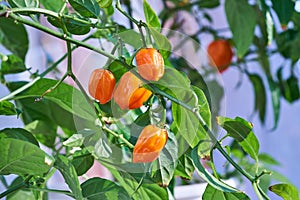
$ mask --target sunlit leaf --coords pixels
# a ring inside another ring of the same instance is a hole
[[[224,192],[217,189],[216,189],[208,184],[203,195],[202,199],[205,200],[217,200],[215,199],[222,200],[250,200],[250,198],[245,194],[241,192]]]
[[[0,104],[0,115],[15,115],[17,114],[14,104],[8,101],[1,101]]]
[[[97,0],[98,3],[101,8],[106,8],[112,5],[112,0]]]
[[[85,130],[80,130],[78,133],[74,134],[65,141],[64,140],[63,145],[70,147],[79,147],[83,145],[84,141],[86,138],[87,137],[92,135],[95,134],[95,131],[88,129],[83,129]]]
[[[153,178],[155,182],[164,187],[168,186],[170,182],[173,177],[175,169],[177,164],[178,154],[177,140],[173,133],[169,132],[168,135],[168,140],[165,146],[157,159],[153,164],[153,166],[152,170],[154,173]]]
[[[146,21],[149,27],[150,26],[156,28],[159,30],[160,30],[161,25],[158,17],[155,12],[151,7],[147,1],[145,0],[143,2],[144,13],[146,20]]]
[[[259,144],[258,140],[252,130],[252,124],[243,119],[239,117],[237,117],[234,119],[223,117],[218,117],[217,120],[219,125],[225,129],[230,136],[237,140],[245,152],[247,152],[254,160],[258,161]]]
[[[138,181],[135,178],[132,174],[128,173],[125,171],[119,171],[112,169],[110,169],[110,170],[114,176],[120,183],[125,190],[126,190],[128,194],[131,194],[131,198],[135,200],[139,200],[141,199],[145,200],[162,199],[168,199],[168,193],[166,189],[167,188],[163,188],[156,184],[152,183],[144,183],[140,186],[138,190],[136,190],[139,185]]]
[[[47,172],[50,168],[53,162],[52,158],[51,158],[43,151],[37,146],[29,142],[21,140],[10,138],[0,138],[0,158],[1,156],[0,165],[0,173],[5,175],[10,174],[27,175],[25,174],[36,175],[41,175]]]
[[[172,49],[172,46],[170,42],[167,37],[161,34],[157,28],[149,27],[152,36],[153,36],[156,46],[160,52],[161,54],[165,59],[168,58]]]
[[[296,187],[290,184],[277,184],[269,187],[269,190],[273,192],[279,196],[280,196],[285,200],[298,200],[299,198],[299,192]]]
[[[96,117],[94,112],[81,92],[77,89],[65,83],[61,83],[58,87],[44,96],[44,99],[47,99],[55,103],[67,111],[85,119],[91,120],[93,121]],[[45,79],[40,79],[28,89],[17,95],[14,99],[21,99],[31,97],[39,99],[47,90],[55,85],[59,80]],[[10,89],[14,88],[13,84],[18,84],[16,83],[10,83]],[[42,99],[41,101],[34,102],[38,105],[38,103],[43,101]]]

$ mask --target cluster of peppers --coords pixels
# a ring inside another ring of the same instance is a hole
[[[105,104],[113,98],[116,103],[118,104],[121,109],[135,109],[140,107],[152,96],[152,92],[143,87],[143,82],[137,77],[129,71],[122,75],[116,87],[116,80],[112,72],[106,69],[96,69],[91,74],[88,87],[89,92],[92,97],[99,101],[100,104]],[[161,151],[164,147],[168,139],[168,135],[167,130],[158,127],[154,125],[148,125],[142,130],[134,147],[133,152],[133,163],[145,162],[151,162],[157,159]],[[154,48],[141,48],[136,55],[136,61],[138,72],[145,80],[152,81],[158,81],[164,74],[164,61],[159,51]]]

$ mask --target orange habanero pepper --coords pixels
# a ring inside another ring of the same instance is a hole
[[[153,125],[149,125],[144,128],[139,136],[134,148],[133,153],[133,162],[136,163],[145,162],[143,163],[150,162],[151,162],[158,158],[158,157],[160,153],[164,147],[168,139],[168,134],[166,129],[162,129]]]
[[[218,68],[219,72],[221,73],[227,69],[231,63],[232,59],[234,54],[230,44],[228,40],[220,39],[213,41],[209,44],[207,48],[207,52],[209,56],[210,65],[211,65]]]
[[[151,81],[158,81],[164,74],[164,60],[159,51],[154,48],[141,48],[136,55],[136,61],[139,74],[145,79]]]
[[[95,69],[92,73],[90,77],[89,82],[88,89],[91,96],[96,99],[99,100],[100,104],[104,104],[110,101],[112,97],[113,92],[116,82],[114,75],[108,70],[104,69]]]
[[[121,109],[134,109],[138,108],[142,106],[144,102],[146,102],[152,94],[152,92],[144,88],[142,88],[143,82],[133,74],[130,72],[126,72],[121,78],[114,92],[114,98],[115,102],[119,105]]]

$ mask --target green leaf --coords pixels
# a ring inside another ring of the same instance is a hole
[[[298,33],[297,31],[292,29],[289,29],[285,31],[278,34],[277,33],[275,39],[278,49],[282,56],[286,58],[290,58],[291,56],[291,52],[292,46],[294,42],[296,39]]]
[[[280,196],[285,200],[299,200],[299,193],[296,187],[290,184],[277,184],[269,187],[269,190],[273,192],[279,196]]]
[[[280,111],[280,88],[272,79],[268,78],[269,88],[271,91],[271,95],[273,111],[274,119],[274,125],[273,130],[276,129],[278,124]]]
[[[13,7],[21,7],[19,8],[28,7],[38,7],[39,5],[39,0],[8,0],[8,3]]]
[[[74,20],[72,19],[64,19],[67,30],[71,33],[77,35],[83,35],[89,33],[90,29],[90,25],[85,24]],[[75,17],[78,18],[82,20],[89,21],[85,18],[82,18],[78,16]]]
[[[85,98],[81,91],[67,84],[61,83],[58,87],[44,96],[44,99],[47,99],[55,103],[67,111],[73,114],[88,120],[95,121],[93,120],[97,118],[93,110],[88,103]],[[50,88],[54,86],[59,80],[45,79],[41,79],[31,86],[31,87],[14,97],[14,99],[21,99],[31,97],[36,98],[40,98],[43,94],[45,92]],[[17,84],[19,83],[10,83],[12,86]],[[38,100],[37,104],[40,102]]]
[[[205,131],[201,126],[200,122],[199,121],[194,115],[192,112],[174,103],[173,102],[172,107],[173,124],[176,126],[177,130],[173,130],[176,135],[178,136],[182,136],[188,143],[192,148],[196,146],[199,142],[200,141],[205,139],[206,137]],[[197,99],[196,94],[188,90],[182,92],[183,96],[187,97],[183,103],[187,103],[194,108],[196,107]]]
[[[233,38],[234,44],[237,49],[237,57],[242,58],[248,50],[252,42],[254,34],[254,30],[256,23],[256,14],[253,7],[249,5],[247,0],[226,0],[225,3],[225,10],[228,22],[233,35]]]
[[[112,0],[97,0],[98,3],[101,8],[106,8],[111,6],[112,4]]]
[[[84,145],[88,150],[95,158],[96,159],[109,158],[113,159],[112,150],[107,141],[107,139],[105,135],[102,130],[98,129],[97,131],[90,135],[86,135],[83,143]]]
[[[35,199],[34,195],[32,191],[20,190],[18,190],[8,195],[7,196],[7,200],[21,200],[19,199],[26,200],[30,200]],[[25,182],[21,176],[18,176],[18,177],[14,179],[12,183],[9,185],[8,189],[16,187],[16,186],[21,184]]]
[[[141,35],[135,31],[133,30],[128,30],[121,32],[119,35],[120,38],[127,44],[128,44],[137,49],[143,46],[141,38]]]
[[[144,127],[150,124],[151,124],[150,118],[149,111],[146,112],[138,116],[134,122],[130,126],[130,137],[131,135],[130,141],[134,144],[136,143],[137,139]]]
[[[152,35],[156,45],[159,50],[161,54],[165,59],[168,58],[172,49],[172,46],[170,42],[166,36],[162,35],[158,29],[157,28],[149,27],[151,34]]]
[[[274,165],[279,166],[280,164],[280,163],[268,154],[264,153],[262,153],[258,155],[258,157],[259,161],[265,164]]]
[[[11,74],[18,73],[26,71],[26,68],[23,60],[19,57],[13,54],[10,55],[6,56],[5,55],[5,59],[2,59],[1,67],[0,72],[5,75],[6,74]]]
[[[69,0],[69,2],[74,9],[81,15],[84,17],[92,18],[96,18],[98,17],[100,13],[100,9],[99,5],[96,1],[92,0]]]
[[[250,198],[245,194],[241,192],[224,192],[216,189],[208,184],[202,197],[203,200],[238,200],[250,200]]]
[[[61,155],[58,155],[54,164],[54,167],[58,169],[64,177],[65,181],[71,190],[74,195],[75,199],[82,200],[83,200],[82,192],[78,178],[76,171],[70,160],[69,160],[65,157]]]
[[[196,89],[197,93],[192,90],[190,84],[189,79],[175,69],[166,67],[164,76],[157,82],[155,84],[167,93],[173,97],[193,108],[201,110],[200,108],[204,108],[203,109],[200,114],[207,112],[206,108],[208,108],[208,103],[207,103],[204,95]],[[177,138],[182,137],[186,140],[188,144],[192,147],[196,146],[200,140],[205,141],[208,137],[204,129],[201,125],[199,121],[193,113],[189,110],[174,103],[172,105],[172,114],[173,118],[172,129]],[[210,115],[205,115],[207,116],[203,116],[205,122],[209,122],[211,120],[207,118]],[[199,95],[200,100],[198,99],[197,92]],[[179,156],[183,153],[179,151]],[[208,144],[204,142],[203,144]]]
[[[117,83],[119,80],[123,75],[124,74],[128,71],[127,68],[115,61],[113,61],[108,67],[108,68],[114,75]]]
[[[178,151],[177,142],[176,138],[172,132],[168,132],[168,140],[165,146],[161,152],[157,160],[153,163],[152,169],[153,173],[154,171],[153,180],[161,186],[164,187],[168,186],[173,177],[177,162],[178,156]]]
[[[112,16],[113,15],[115,10],[113,4],[111,4],[111,5],[103,9],[106,15],[108,16]]]
[[[54,147],[55,140],[57,135],[57,125],[49,121],[46,121],[36,120],[30,123],[25,126],[25,129],[29,131],[33,134],[34,134],[38,141],[46,146],[51,148]]]
[[[200,162],[198,154],[198,146],[197,146],[192,150],[191,155],[191,157],[194,163],[194,165],[196,168],[196,170],[200,177],[208,183],[208,184],[221,191],[228,192],[236,192],[238,191],[234,188],[226,184],[220,180],[215,177],[211,174],[204,168]]]
[[[264,84],[260,76],[256,74],[248,74],[248,76],[254,88],[255,100],[255,111],[258,111],[259,113],[260,120],[263,124],[265,122],[266,106],[266,91],[264,85]]]
[[[272,6],[278,17],[281,24],[282,25],[287,25],[289,21],[290,21],[293,14],[294,8],[296,3],[291,0],[272,0]]]
[[[0,18],[0,35],[2,35],[2,39],[0,42],[3,46],[9,50],[17,56],[24,60],[27,52],[29,43],[28,40],[28,36],[25,28],[23,24],[20,23],[16,24],[14,20],[9,18],[1,17]]]
[[[17,114],[14,104],[8,101],[1,101],[0,104],[0,115],[15,115]]]
[[[206,122],[207,127],[211,129],[211,114],[209,105],[205,95],[203,91],[197,87],[196,86],[192,86],[192,88],[196,94],[196,95],[198,99],[198,107],[200,115],[203,117],[205,124]]]
[[[227,131],[227,135],[228,134],[232,137],[237,140],[245,152],[247,152],[254,160],[258,161],[259,144],[258,140],[252,130],[253,127],[252,124],[241,118],[237,117],[234,119],[223,117],[218,117],[217,120],[218,124]]]
[[[192,159],[189,154],[190,154],[190,148],[188,151],[179,158],[177,162],[178,162],[175,172],[175,175],[187,179],[192,179],[192,176],[195,169]]]
[[[297,77],[296,77],[292,74],[287,80],[283,80],[282,75],[282,68],[283,70],[282,66],[277,72],[278,84],[279,84],[281,93],[284,98],[290,103],[291,103],[299,99],[300,97],[300,95],[298,81]]]
[[[148,25],[148,26],[152,27],[157,28],[158,31],[160,31],[161,25],[158,17],[155,12],[148,3],[147,0],[144,0],[143,3],[144,14],[146,21]]]
[[[151,184],[147,183],[144,183],[140,186],[138,190],[136,190],[139,185],[139,184],[136,180],[133,174],[128,173],[125,171],[119,171],[112,168],[108,168],[113,175],[127,192],[129,194],[131,194],[131,198],[135,200],[139,200],[143,199],[144,200],[148,200],[169,199],[167,190],[152,182]]]
[[[296,38],[291,44],[291,53],[290,57],[292,61],[293,64],[295,64],[298,60],[300,57],[300,52],[299,54],[300,49],[299,44],[300,46],[300,38],[299,34],[297,38],[296,36]]]
[[[83,150],[76,151],[72,156],[73,157],[72,161],[72,165],[73,165],[76,171],[78,176],[80,176],[84,174],[92,167],[94,163],[94,159],[92,155],[89,153],[87,149],[83,149]]]
[[[11,138],[0,138],[0,158],[1,156],[0,165],[0,173],[5,175],[10,174],[27,175],[25,174],[36,175],[41,175],[47,172],[50,168],[52,164],[53,160],[44,152],[40,148],[33,144],[29,143],[29,142]]]
[[[7,128],[0,130],[0,138],[9,138],[21,140],[29,142],[37,146],[39,146],[38,142],[32,134],[26,130],[21,128]]]
[[[28,129],[33,130],[37,129],[37,138],[45,145],[50,144],[51,138],[56,135],[52,135],[56,126],[60,126],[66,134],[66,135],[70,136],[71,135],[78,130],[89,127],[93,127],[94,125],[93,123],[73,115],[69,112],[57,105],[57,104],[45,99],[43,101],[35,102],[35,98],[23,98],[25,99],[16,100],[17,106],[21,111],[21,116],[23,121],[26,125],[31,123],[37,120],[48,123],[44,126],[36,122],[30,125],[29,125]],[[47,127],[52,130],[47,132]],[[40,130],[46,130],[39,133]],[[44,137],[41,133],[45,133]],[[50,141],[47,140],[50,139]]]
[[[59,1],[47,0],[39,0],[41,4],[42,4],[44,8],[55,12],[61,11],[60,10],[63,6],[64,5],[64,1],[60,1],[60,0]]]
[[[161,103],[161,99],[153,98],[152,101],[151,106],[149,110],[149,113],[151,124],[155,125],[164,124],[165,124],[166,120],[166,110],[162,102]]]
[[[214,8],[219,6],[220,5],[220,1],[218,0],[201,0],[201,2],[200,0],[198,4],[197,2],[198,7],[201,8]]]
[[[89,22],[89,19],[85,18],[82,17],[76,14],[72,14],[67,18],[62,18],[62,23],[61,20],[53,17],[49,17],[47,18],[50,23],[55,26],[59,28],[63,29],[64,26],[66,26],[67,30],[71,33],[75,35],[82,35],[87,34],[90,30],[91,25],[84,23],[80,22],[77,20],[72,19],[72,17],[78,19],[83,20]]]
[[[78,133],[74,134],[65,141],[63,143],[64,146],[71,147],[81,147],[83,145],[85,138],[94,134],[95,134],[95,131],[88,129],[83,129],[85,130],[80,130]]]
[[[83,195],[83,197],[89,200],[97,200],[101,199],[106,200],[131,199],[127,193],[124,189],[115,183],[109,180],[103,179],[96,177],[88,180],[81,184],[82,191]]]
[[[287,89],[285,93],[285,99],[289,102],[291,103],[299,99],[300,98],[299,85],[298,86],[299,80],[293,75],[292,75],[286,80],[288,88],[285,89]]]

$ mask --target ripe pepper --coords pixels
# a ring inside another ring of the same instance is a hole
[[[119,105],[121,109],[134,109],[138,108],[142,106],[144,102],[146,102],[152,94],[152,92],[144,88],[142,88],[143,82],[133,74],[130,72],[126,72],[121,78],[114,92],[114,98],[115,102]]]
[[[159,52],[159,51],[154,48],[141,48],[136,55],[136,61],[139,74],[145,79],[151,81],[158,81],[164,74],[164,62],[163,58]]]
[[[101,103],[99,104],[104,104],[110,101],[112,97],[113,92],[116,82],[114,75],[108,70],[102,69],[97,69],[93,71],[90,77],[89,82],[88,89],[91,96],[96,99]]]
[[[164,147],[168,139],[168,134],[166,129],[162,129],[153,125],[149,125],[144,128],[139,136],[137,141],[134,147],[133,154],[133,162],[136,163],[145,162],[143,163],[150,162],[151,162],[158,158],[158,157],[160,153]]]
[[[231,46],[228,40],[220,39],[219,39],[210,43],[207,48],[207,52],[209,57],[210,65],[211,65],[218,68],[219,72],[221,72],[221,73],[226,70],[229,66],[232,60],[234,54],[232,50]]]

